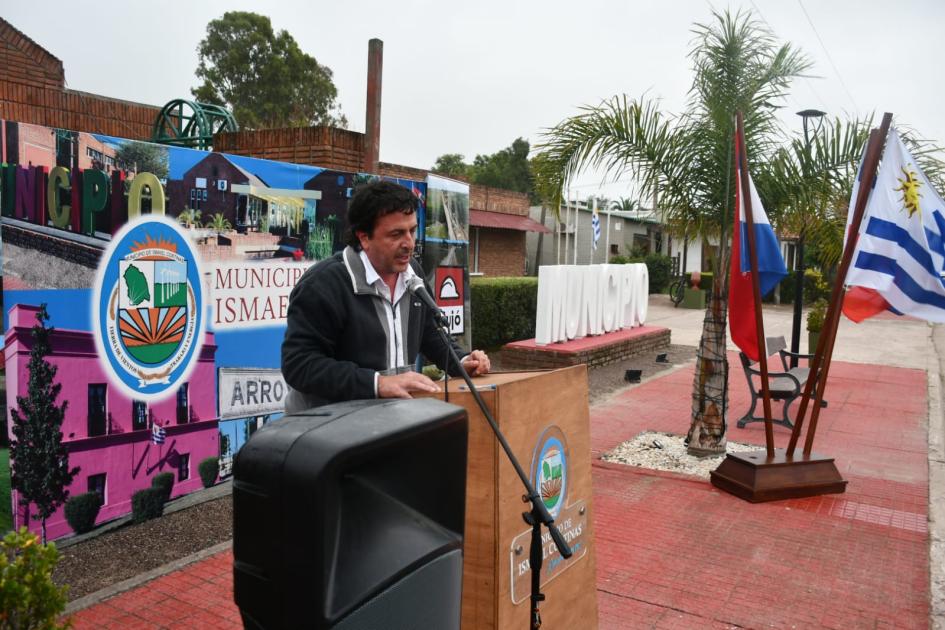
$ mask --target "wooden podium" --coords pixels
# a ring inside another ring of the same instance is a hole
[[[540,606],[543,623],[548,628],[597,628],[596,567],[593,535],[587,367],[580,365],[552,371],[495,373],[473,380],[522,466],[542,495],[560,530],[574,550],[572,558],[564,561],[543,528],[542,590],[547,599]],[[529,618],[530,574],[528,559],[531,530],[521,516],[531,508],[521,500],[525,489],[462,379],[452,378],[449,384],[449,402],[468,409],[469,427],[462,610],[462,630],[502,630],[527,627]],[[444,399],[444,393],[432,395]]]

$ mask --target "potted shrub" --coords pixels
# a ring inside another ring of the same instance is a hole
[[[684,308],[705,310],[706,306],[706,299],[707,291],[701,287],[706,286],[711,287],[712,279],[712,272],[692,271],[689,275],[688,281],[691,286],[686,286],[683,293],[683,299],[681,305]]]
[[[808,353],[813,354],[816,350],[820,334],[823,329],[828,302],[821,298],[814,302],[808,312],[807,319],[807,329],[809,334],[808,347]]]

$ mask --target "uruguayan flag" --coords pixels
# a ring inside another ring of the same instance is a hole
[[[898,312],[933,322],[945,323],[945,285],[940,274],[945,266],[945,204],[911,156],[894,129],[890,129],[880,167],[866,207],[857,244],[846,280],[847,285],[873,289]]]
[[[596,198],[593,201],[592,225],[593,233],[593,249],[596,251],[601,234],[601,224],[598,209],[598,202]]]
[[[752,179],[748,175],[748,183],[751,199],[751,205],[754,230],[760,290],[761,297],[766,295],[788,274],[785,265],[777,238],[768,219]],[[741,205],[739,213],[740,223],[740,269],[742,273],[749,273],[751,269],[748,242],[748,225],[746,216],[747,208],[744,203],[740,201]],[[738,179],[742,176],[739,169],[736,185],[740,186]]]

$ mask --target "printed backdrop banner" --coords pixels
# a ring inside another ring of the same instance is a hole
[[[458,336],[462,346],[471,347],[470,302],[468,263],[469,239],[469,184],[432,174],[427,176],[427,199],[424,223],[421,227],[425,240],[423,247],[422,261],[428,284],[433,288],[438,304],[446,313],[450,321],[450,332]],[[439,278],[443,277],[446,268],[454,270],[462,267],[462,286],[454,287],[459,296],[463,297],[462,306],[456,306],[448,294],[443,292]]]
[[[57,369],[53,381],[62,387],[56,403],[67,404],[61,432],[71,466],[80,469],[68,487],[70,496],[97,491],[103,500],[98,523],[131,513],[131,494],[149,486],[157,473],[172,472],[174,497],[202,488],[197,466],[207,458],[219,460],[221,477],[229,474],[235,453],[256,429],[283,416],[285,387],[279,368],[289,294],[307,267],[343,248],[344,217],[354,188],[376,176],[160,145],[0,120],[0,188],[7,414],[0,435],[0,455],[6,455],[8,440],[15,439],[12,413],[31,389],[28,367],[36,327],[50,327],[50,351],[44,359]],[[448,249],[422,261],[431,281],[438,260],[466,266],[468,190],[458,220],[435,218],[449,229]],[[27,525],[37,532],[36,507],[14,490],[9,498],[0,496],[0,530]],[[61,506],[46,522],[50,539],[72,533]],[[421,202],[420,221],[426,217],[427,182],[393,179],[411,190]],[[49,319],[38,318],[44,306]],[[164,441],[151,439],[163,431]]]

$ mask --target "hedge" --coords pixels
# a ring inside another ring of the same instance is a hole
[[[100,495],[96,492],[87,492],[69,498],[66,502],[64,508],[64,514],[67,522],[74,532],[79,534],[85,533],[93,529],[102,503]]]
[[[672,270],[672,259],[668,256],[656,253],[651,253],[642,258],[617,255],[611,257],[609,261],[612,264],[643,263],[647,265],[649,282],[648,292],[651,294],[664,292],[670,283]]]
[[[201,479],[204,488],[209,488],[215,484],[219,471],[219,461],[217,457],[207,457],[198,464],[198,473]]]
[[[137,491],[132,496],[132,519],[134,523],[141,523],[145,521],[159,517],[163,514],[164,502],[165,504],[163,488],[157,487],[152,487]]]
[[[810,305],[821,299],[829,299],[831,292],[831,285],[820,270],[813,268],[806,268],[804,275],[803,304]],[[780,299],[782,304],[790,304],[794,302],[795,296],[796,272],[792,269],[780,283]]]
[[[534,337],[538,286],[538,280],[534,277],[499,277],[495,278],[473,278],[471,282],[472,338],[472,347],[482,349],[492,349],[509,342]]]
[[[161,490],[164,502],[167,502],[170,498],[174,482],[174,474],[169,472],[164,472],[156,475],[152,480],[152,488],[157,488]]]

